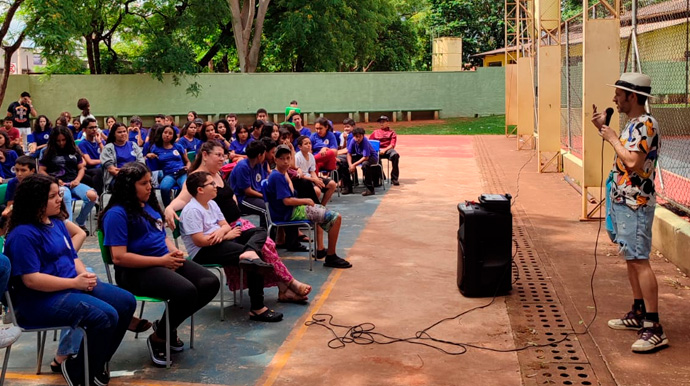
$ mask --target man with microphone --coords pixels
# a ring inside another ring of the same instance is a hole
[[[638,330],[638,338],[632,345],[632,352],[644,352],[668,345],[668,341],[659,322],[658,305],[658,287],[656,278],[649,262],[652,237],[652,226],[656,201],[654,181],[659,145],[659,127],[656,119],[646,112],[645,103],[651,92],[651,80],[649,76],[639,73],[624,73],[614,85],[615,93],[613,100],[619,113],[625,113],[629,119],[619,136],[608,124],[611,115],[597,111],[597,107],[593,106],[594,112],[592,122],[599,130],[600,136],[612,146],[616,154],[612,172],[612,182],[610,191],[611,205],[608,209],[613,225],[614,240],[619,246],[619,252],[626,260],[629,281],[632,287],[634,302],[631,311],[621,318],[609,320],[608,326],[613,329]]]

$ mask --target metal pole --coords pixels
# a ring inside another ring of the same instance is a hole
[[[565,24],[565,55],[566,77],[566,86],[567,84],[566,93],[566,103],[568,116],[567,117],[567,125],[568,149],[571,150],[572,148],[571,117],[572,110],[571,105],[571,98],[570,91],[571,93],[570,64],[570,52],[569,29],[569,21],[566,21]]]
[[[686,39],[685,62],[685,104],[686,108],[688,105],[689,81],[690,83],[689,74],[689,56],[688,56],[690,48],[689,42],[690,36],[690,0],[686,0]]]
[[[639,68],[637,64],[638,57],[637,46],[637,38],[636,40],[637,32],[637,0],[632,0],[632,13],[631,17],[632,25],[632,34],[634,41],[634,49],[632,55],[633,55],[632,62],[632,72],[639,72]]]

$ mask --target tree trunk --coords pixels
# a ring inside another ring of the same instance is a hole
[[[16,12],[24,1],[25,0],[14,0],[9,7],[5,8],[6,12],[2,25],[0,28],[0,46],[4,52],[4,69],[0,83],[0,105],[4,100],[9,77],[9,71],[11,64],[11,60],[13,53],[17,51],[24,39],[27,27],[21,32],[14,44],[7,46],[3,46],[2,43],[5,39],[10,27],[10,25]]]
[[[2,78],[0,81],[0,105],[4,100],[4,98],[8,82],[10,72],[9,69],[11,65],[11,58],[14,52],[10,50],[10,47],[2,47],[4,54],[4,70],[2,74]]]
[[[92,40],[94,60],[96,70],[96,74],[103,74],[102,69],[100,55],[100,47],[99,49],[100,43],[100,38],[97,37]]]
[[[84,35],[84,37],[86,42],[87,56],[87,60],[90,73],[91,74],[96,74],[96,70],[95,65],[93,48],[92,43],[92,39],[91,34]]]
[[[240,6],[240,0],[227,0],[231,10],[231,19],[233,31],[241,72],[255,72],[258,64],[258,58],[261,46],[261,38],[265,17],[270,0],[259,0],[259,6],[255,16],[256,6],[256,0],[243,0],[242,6]]]

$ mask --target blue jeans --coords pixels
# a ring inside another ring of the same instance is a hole
[[[164,207],[166,207],[170,204],[171,200],[171,193],[172,189],[176,186],[180,189],[184,186],[187,178],[187,174],[183,174],[176,179],[173,175],[165,175],[161,181],[160,180],[159,186]]]
[[[648,260],[651,251],[652,237],[652,226],[654,218],[655,205],[649,205],[643,206],[633,209],[624,204],[613,203],[609,212],[611,217],[615,238],[614,242],[619,245],[619,254],[623,256],[626,260]]]
[[[79,327],[85,328],[87,332],[89,355],[89,371],[91,376],[102,373],[106,362],[110,360],[117,349],[126,332],[136,307],[136,302],[134,296],[121,288],[99,281],[95,288],[90,292],[71,290],[40,294],[27,301],[22,302],[21,299],[15,299],[18,322],[22,326],[35,327],[70,326],[74,328]],[[76,360],[74,365],[83,372],[81,360]],[[82,358],[84,347],[80,345],[78,356]]]
[[[0,253],[0,296],[4,296],[4,292],[6,291],[11,271],[11,265],[9,260],[4,254]]]
[[[87,192],[93,190],[95,193],[95,190],[84,184],[80,184],[75,187],[69,189],[65,188],[63,200],[65,204],[66,209],[69,214],[69,220],[80,226],[84,225],[89,214],[96,203],[96,201],[90,201],[87,196]],[[72,203],[73,197],[77,197],[83,201],[83,205],[79,214],[75,221],[73,221]]]

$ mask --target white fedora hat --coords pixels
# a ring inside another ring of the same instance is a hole
[[[651,78],[645,74],[632,72],[628,72],[622,74],[619,80],[614,84],[609,86],[622,89],[630,92],[642,95],[649,97],[652,97],[651,92]]]

